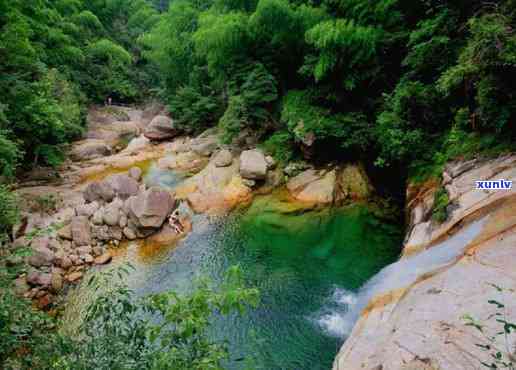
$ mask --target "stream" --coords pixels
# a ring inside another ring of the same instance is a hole
[[[139,296],[173,289],[180,292],[192,289],[198,277],[210,277],[215,284],[220,283],[229,266],[240,265],[247,285],[260,289],[261,302],[257,308],[248,310],[244,315],[221,316],[214,314],[209,334],[212,340],[227,341],[231,358],[224,366],[229,369],[243,369],[250,364],[257,369],[328,369],[354,323],[349,312],[357,302],[357,292],[368,280],[385,266],[395,261],[399,255],[401,242],[399,228],[382,222],[363,206],[308,211],[288,202],[280,191],[270,195],[257,197],[249,207],[237,210],[224,217],[197,215],[193,217],[193,231],[174,247],[157,249],[140,247],[132,242],[117,261],[130,263],[135,267],[126,278],[127,285]],[[144,177],[147,184],[172,188],[183,179],[173,172],[161,170],[152,164]]]

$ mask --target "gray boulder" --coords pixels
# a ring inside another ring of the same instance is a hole
[[[233,156],[229,150],[225,149],[223,150],[222,150],[216,154],[214,159],[214,163],[216,167],[227,167],[231,165],[233,161]]]
[[[28,284],[34,285],[38,285],[46,287],[50,286],[52,281],[52,277],[50,273],[44,273],[37,270],[31,270],[28,274],[26,279]]]
[[[104,223],[110,226],[115,226],[119,224],[121,212],[121,208],[122,208],[124,203],[118,198],[116,198],[113,202],[105,206],[104,209],[102,217]]]
[[[93,201],[90,203],[84,204],[77,207],[76,208],[76,214],[79,216],[85,216],[89,218],[90,217],[98,210],[99,206],[98,202],[97,201]]]
[[[110,202],[115,196],[114,190],[110,184],[104,181],[100,182],[94,182],[89,184],[84,191],[83,196],[86,202],[92,202],[97,201]]]
[[[83,216],[77,216],[72,219],[71,228],[72,236],[73,240],[77,246],[81,246],[90,245],[92,241],[90,225],[87,217]]]
[[[173,120],[168,117],[161,115],[157,115],[159,116],[154,117],[148,126],[144,129],[144,136],[149,139],[158,141],[170,139],[175,137],[180,133],[175,127]]]
[[[70,224],[63,227],[57,231],[57,236],[62,239],[65,240],[71,240],[73,239],[71,230],[71,226]]]
[[[106,178],[105,182],[109,184],[114,191],[116,195],[120,198],[124,200],[132,196],[137,194],[139,190],[139,185],[137,181],[133,178],[125,174],[118,174],[114,175],[111,175]]]
[[[111,154],[111,147],[104,142],[106,141],[94,139],[88,139],[76,144],[75,144],[70,153],[71,158],[76,161],[93,159],[103,157]]]
[[[175,204],[174,200],[168,191],[163,190],[159,188],[151,188],[129,199],[129,215],[132,221],[140,228],[158,228],[162,226],[165,220],[172,210]]]
[[[123,233],[125,237],[129,240],[133,240],[137,238],[137,236],[135,232],[130,228],[129,227],[125,227],[123,230]]]
[[[103,220],[104,208],[101,208],[94,213],[91,219],[92,223],[95,225],[101,225],[105,222]]]
[[[240,159],[240,174],[243,178],[253,180],[261,180],[266,178],[267,170],[267,162],[264,155],[261,151],[255,149],[242,152]]]
[[[32,266],[37,267],[47,266],[51,266],[55,258],[54,254],[50,249],[46,248],[37,248],[39,249],[34,249],[28,259],[28,263]]]

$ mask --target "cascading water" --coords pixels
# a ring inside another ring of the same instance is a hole
[[[404,258],[387,266],[374,276],[356,293],[345,291],[336,287],[332,303],[336,307],[332,313],[322,317],[320,323],[329,331],[342,336],[348,335],[360,314],[372,298],[381,296],[397,289],[407,287],[416,282],[418,278],[433,271],[441,269],[454,262],[465,250],[470,242],[478,236],[487,220],[487,216],[472,223],[445,241],[415,255]]]

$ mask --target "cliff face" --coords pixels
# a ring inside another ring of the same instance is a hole
[[[502,325],[490,316],[496,312],[496,305],[487,303],[491,300],[504,301],[507,321],[516,323],[516,190],[476,190],[476,180],[516,180],[516,154],[491,160],[460,161],[448,164],[443,175],[443,184],[430,184],[409,187],[407,194],[409,225],[401,261],[387,267],[371,280],[359,295],[358,320],[350,336],[341,349],[334,363],[334,369],[398,370],[403,369],[482,369],[481,361],[491,363],[490,353],[477,345],[486,343],[486,339],[480,331],[465,324],[464,315],[475,317],[483,326],[485,336],[493,335],[503,329]],[[444,186],[449,196],[448,219],[441,225],[431,219],[434,195],[440,185]],[[516,336],[513,332],[505,341],[502,335],[497,337],[496,348],[514,353],[516,349]],[[508,290],[501,294],[490,283]]]

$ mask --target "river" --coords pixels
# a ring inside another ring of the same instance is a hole
[[[257,308],[248,310],[244,315],[214,316],[209,334],[212,339],[226,341],[232,358],[224,366],[229,369],[243,369],[250,364],[257,369],[328,369],[353,324],[346,314],[356,303],[356,293],[374,274],[398,258],[401,242],[399,228],[382,222],[363,206],[316,210],[307,210],[286,200],[279,190],[271,195],[257,197],[250,207],[239,209],[224,217],[194,216],[192,232],[174,247],[157,249],[143,248],[136,243],[130,244],[119,261],[128,261],[135,267],[126,278],[128,286],[139,296],[168,290],[185,291],[192,289],[198,277],[208,277],[218,284],[229,266],[239,265],[243,271],[246,284],[259,289],[262,300]],[[152,165],[144,178],[148,185],[159,185],[172,188],[181,181],[181,177],[170,171],[162,171]]]

